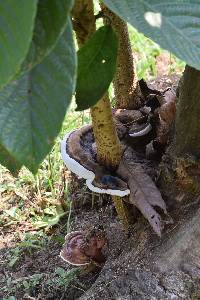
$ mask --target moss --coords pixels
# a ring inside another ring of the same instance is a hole
[[[199,183],[200,179],[200,166],[199,162],[195,160],[191,157],[177,157],[175,162],[176,164],[176,170],[175,168],[176,174],[176,184],[185,191],[190,193],[197,194],[200,192],[200,187]]]
[[[180,193],[184,196],[182,200],[190,198],[194,196],[199,195],[200,191],[200,184],[199,186],[200,178],[200,162],[195,160],[194,158],[189,156],[181,157],[173,157],[175,156],[168,153],[167,161],[163,161],[160,165],[160,170],[161,186],[166,190],[172,192],[174,198],[179,197]]]

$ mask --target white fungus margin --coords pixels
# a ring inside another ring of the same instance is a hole
[[[129,136],[134,137],[144,136],[145,135],[149,133],[152,129],[152,128],[151,124],[149,124],[142,130],[137,132],[131,133],[130,132]]]

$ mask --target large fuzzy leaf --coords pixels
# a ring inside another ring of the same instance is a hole
[[[112,10],[122,18],[159,44],[164,48],[170,51],[190,65],[200,70],[200,38],[199,40],[200,32],[200,3],[196,0],[178,0],[174,1],[170,0],[162,1],[164,0],[104,0],[103,2]]]
[[[116,67],[117,49],[118,43],[116,35],[111,26],[102,26],[89,40],[78,52],[78,74],[76,92],[76,96],[77,110],[83,110],[88,108],[94,105],[101,98],[108,88],[114,76],[115,71]]]
[[[32,36],[37,5],[37,0],[22,0],[18,1],[14,0],[7,0],[5,1],[0,1],[0,89],[12,79],[18,70],[28,51]]]
[[[59,40],[53,51],[46,57],[44,61],[22,77],[17,81],[13,82],[1,91],[0,96],[0,143],[16,161],[28,167],[32,172],[36,172],[39,164],[50,150],[53,145],[55,138],[59,132],[67,108],[71,100],[72,94],[74,90],[75,80],[76,63],[74,45],[73,41],[71,24],[68,22],[67,30]]]
[[[23,70],[29,70],[44,59],[44,57],[48,55],[55,45],[57,41],[64,31],[67,23],[68,15],[70,11],[73,1],[71,0],[39,0],[38,3],[37,13],[35,21],[35,25],[34,29],[32,42],[27,56],[25,61],[22,67]]]

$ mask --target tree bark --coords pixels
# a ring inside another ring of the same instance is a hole
[[[176,123],[175,146],[175,151],[177,155],[181,155],[188,154],[192,155],[199,159],[200,155],[200,71],[188,66],[186,66],[183,77],[183,80],[180,87],[179,99],[177,113]]]
[[[97,148],[97,158],[100,163],[108,168],[116,169],[118,167],[122,154],[122,147],[118,138],[115,126],[114,125],[110,103],[108,94],[107,92],[99,102],[91,108],[91,113],[93,128],[94,135]]]
[[[103,4],[101,4],[102,11],[104,16],[104,20],[105,24],[110,22],[117,35],[119,39],[119,44],[117,62],[117,67],[116,74],[113,81],[114,88],[114,92],[116,103],[116,108],[134,109],[138,108],[141,104],[142,96],[137,78],[131,46],[129,37],[128,28],[127,24],[119,17],[111,11]]]
[[[200,212],[198,199],[194,199],[193,203],[188,203],[187,212],[184,207],[178,212],[173,210],[172,214],[177,223],[168,227],[163,234],[161,240],[153,234],[146,225],[141,222],[135,225],[135,229],[129,239],[125,239],[120,231],[111,229],[108,230],[109,240],[109,257],[97,280],[94,284],[79,300],[121,299],[126,300],[147,300],[151,299],[160,300],[196,300],[200,299],[200,270],[199,266],[200,258]]]
[[[78,45],[79,48],[84,45],[84,44],[93,33],[95,32],[96,28],[94,12],[94,9],[93,0],[76,0],[74,4],[74,6],[72,10],[72,20],[73,28],[76,34]]]
[[[91,113],[93,128],[94,135],[97,148],[97,159],[100,163],[100,164],[105,166],[109,169],[116,170],[120,162],[123,152],[121,144],[119,140],[113,120],[113,119],[109,97],[107,92],[102,99],[98,101],[96,105],[91,108]],[[128,232],[130,220],[129,219],[129,213],[125,203],[122,197],[112,196],[113,202],[118,215],[126,232]]]

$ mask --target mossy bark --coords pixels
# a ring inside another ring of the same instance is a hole
[[[199,100],[200,96],[200,71],[188,66],[186,66],[183,76],[179,83],[179,93],[175,126],[175,133],[171,144],[167,150],[167,152],[163,159],[162,163],[160,167],[162,173],[161,180],[163,189],[169,188],[168,197],[172,190],[174,194],[178,194],[170,200],[170,205],[180,207],[181,203],[184,203],[185,199],[197,196],[200,192],[200,187],[199,183],[200,179],[200,164],[199,160],[200,156],[200,120],[199,122],[200,108]]]
[[[181,156],[187,154],[192,155],[197,158],[200,158],[200,71],[188,66],[186,66],[180,88],[178,105],[176,123],[175,144],[175,151],[177,155]]]
[[[93,107],[92,106],[91,112],[93,127],[94,134],[97,147],[97,157],[99,162],[103,165],[110,169],[114,169],[115,170],[118,166],[120,162],[123,153],[122,152],[123,150],[117,135],[113,120],[110,102],[109,97],[107,92],[102,99]],[[125,203],[124,202],[123,198],[115,196],[111,196],[116,210],[125,230],[128,231],[129,227],[129,213]]]
[[[116,103],[116,108],[134,109],[138,108],[141,104],[143,98],[140,89],[135,68],[133,55],[132,52],[131,45],[129,37],[128,28],[127,24],[119,17],[111,11],[103,4],[101,4],[102,11],[104,16],[104,22],[106,23],[110,22],[117,35],[119,40],[119,44],[117,62],[117,68],[115,77],[113,82],[114,88],[114,92]]]
[[[97,147],[97,158],[100,163],[108,168],[116,169],[118,167],[122,154],[122,148],[119,140],[117,134],[116,129],[114,125],[112,113],[108,93],[106,93],[102,98],[96,105],[91,108],[91,114],[95,139]]]
[[[99,163],[111,169],[116,169],[119,164],[122,154],[122,148],[119,140],[117,134],[113,120],[113,119],[109,97],[107,92],[98,102],[96,105],[91,108],[91,113],[93,129],[96,143],[97,147],[97,158]],[[76,0],[74,7],[72,11],[73,21],[73,27],[75,31],[79,47],[84,46],[83,45],[87,40],[96,30],[93,0]],[[126,212],[123,205],[122,200],[119,198],[113,201],[118,214],[122,222],[127,230],[127,219],[125,219]]]
[[[93,0],[76,0],[74,4],[74,6],[72,10],[72,18],[73,28],[76,34],[76,36],[79,48],[84,45],[84,44],[91,35],[95,32],[96,28],[94,12],[94,9]]]

